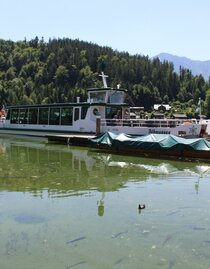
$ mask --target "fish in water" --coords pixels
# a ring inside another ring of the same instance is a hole
[[[173,211],[173,212],[167,214],[166,216],[171,216],[175,214],[179,213],[178,209],[177,211]]]
[[[168,235],[163,242],[162,245],[163,246],[170,240],[171,240],[173,236],[172,235]]]
[[[194,230],[201,231],[207,230],[203,227],[195,226],[192,226],[193,231]]]
[[[66,269],[70,269],[79,265],[85,264],[86,262],[87,261],[82,261],[77,263],[66,267]]]
[[[174,267],[175,263],[175,260],[170,260],[168,265],[168,269],[172,269],[170,268]]]
[[[125,234],[129,232],[127,231],[123,231],[125,232],[120,232],[112,235],[111,237],[114,238],[116,238]]]
[[[84,236],[80,236],[82,237],[79,237],[70,241],[66,242],[66,244],[70,244],[83,240],[87,238]]]
[[[119,264],[127,258],[125,257],[123,257],[119,259],[114,262],[114,265],[118,265]]]

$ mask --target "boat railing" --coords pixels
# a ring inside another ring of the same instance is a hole
[[[6,116],[1,116],[0,119],[0,123],[5,123],[6,118],[4,117]]]
[[[197,122],[189,120],[175,119],[101,119],[101,126],[120,126],[137,127],[141,127],[160,128],[174,128],[181,125],[186,124],[197,124]]]

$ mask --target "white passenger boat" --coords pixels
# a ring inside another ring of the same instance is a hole
[[[170,134],[185,137],[200,137],[206,130],[206,124],[202,124],[194,119],[190,120],[166,119],[146,119],[130,118],[130,107],[126,101],[126,90],[121,88],[111,88],[107,86],[106,77],[102,71],[101,76],[103,80],[103,88],[93,88],[87,89],[87,95],[88,97],[86,102],[80,102],[79,96],[76,103],[62,103],[31,105],[17,105],[8,107],[6,116],[2,115],[0,123],[0,134],[12,134],[37,135],[44,136],[48,133],[65,133],[96,134],[109,132],[118,133],[123,133],[135,135],[147,135],[152,133],[159,134]]]

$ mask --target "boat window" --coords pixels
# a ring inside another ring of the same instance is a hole
[[[11,115],[10,110],[9,108],[8,111],[6,115],[6,119],[9,120],[10,120],[10,113]]]
[[[110,94],[109,98],[109,102],[111,103],[115,103],[115,104],[119,103],[123,103],[124,101],[124,92],[120,91],[116,91],[114,92],[111,94]]]
[[[49,110],[48,108],[39,108],[39,119],[38,123],[41,124],[47,125],[48,124],[48,120]]]
[[[72,125],[72,124],[73,108],[61,108],[61,125]]]
[[[121,111],[121,108],[115,107],[106,107],[106,119],[113,119],[119,110]]]
[[[81,119],[85,119],[87,114],[88,107],[82,107],[81,114]]]
[[[12,109],[11,112],[11,123],[16,124],[18,123],[19,111],[19,109]]]
[[[74,121],[80,120],[79,119],[79,113],[80,109],[79,108],[75,108],[74,113]]]
[[[60,108],[50,108],[50,113],[49,124],[52,125],[59,125],[60,123]]]
[[[90,98],[91,102],[105,102],[105,100],[106,92],[104,91],[102,92],[91,92],[90,94]]]
[[[38,108],[29,108],[29,124],[37,124],[38,112]]]
[[[22,124],[27,124],[28,122],[28,109],[20,109],[19,112],[19,123]]]

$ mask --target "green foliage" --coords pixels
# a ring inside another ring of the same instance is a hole
[[[210,89],[208,89],[206,96],[205,103],[206,112],[205,110],[207,117],[208,118],[210,118]]]
[[[209,85],[201,76],[193,76],[190,70],[180,68],[180,74],[174,72],[173,64],[166,62],[161,63],[158,58],[152,60],[147,57],[139,55],[130,55],[126,52],[119,52],[108,47],[103,47],[90,43],[77,40],[65,39],[51,39],[47,42],[36,37],[34,39],[15,42],[0,39],[0,103],[5,105],[18,104],[24,104],[65,102],[76,101],[76,97],[80,96],[82,101],[86,100],[86,87],[102,87],[102,82],[98,75],[102,70],[109,76],[108,81],[108,86],[115,87],[119,84],[128,90],[130,103],[136,106],[144,106],[146,111],[152,111],[154,103],[169,103],[174,107],[174,111],[185,111],[190,115],[194,114],[199,97],[205,101],[206,114],[210,116]]]

